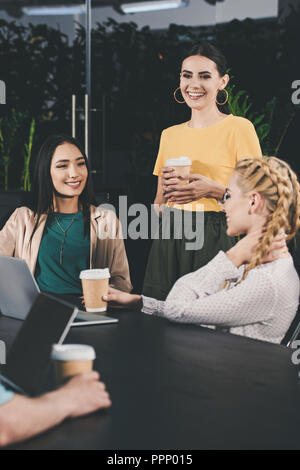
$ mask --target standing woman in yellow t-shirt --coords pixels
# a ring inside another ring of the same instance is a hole
[[[259,141],[252,123],[244,118],[226,114],[221,111],[228,98],[228,94],[225,88],[229,80],[226,60],[221,52],[211,44],[206,43],[195,47],[182,63],[180,78],[180,86],[174,91],[174,98],[179,103],[186,103],[191,110],[191,121],[170,127],[162,132],[159,151],[154,171],[158,178],[157,194],[154,203],[161,218],[159,239],[153,240],[144,281],[143,294],[164,301],[175,281],[180,277],[205,265],[221,250],[226,251],[235,243],[235,239],[226,236],[226,220],[217,201],[222,199],[227,184],[237,161],[246,157],[262,157]],[[179,181],[172,169],[166,167],[166,160],[186,156],[192,161],[191,175],[184,185],[178,185]],[[191,244],[191,237],[194,232],[195,243]]]

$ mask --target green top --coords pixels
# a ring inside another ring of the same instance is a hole
[[[79,271],[90,268],[90,234],[84,235],[84,221],[82,212],[78,212],[71,214],[57,213],[48,216],[40,245],[35,273],[35,277],[41,291],[60,294],[82,294],[81,282],[79,278]]]

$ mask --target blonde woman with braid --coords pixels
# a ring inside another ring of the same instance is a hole
[[[127,294],[111,289],[107,300],[119,302],[124,305],[141,307],[144,313],[160,315],[178,322],[211,325],[227,329],[232,333],[280,344],[296,313],[299,299],[299,279],[285,241],[293,238],[300,226],[300,186],[296,175],[286,163],[274,157],[263,157],[263,159],[243,159],[237,163],[223,198],[223,209],[226,215],[227,227],[227,235],[232,236],[245,235],[237,244],[225,252],[221,251],[205,266],[196,271],[181,277],[174,285],[165,302],[143,296]]]

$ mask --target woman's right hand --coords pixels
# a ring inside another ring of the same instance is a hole
[[[103,296],[103,300],[110,302],[116,303],[127,307],[139,309],[142,308],[142,297],[139,295],[127,293],[111,287],[109,287],[107,295]]]
[[[174,169],[171,167],[164,167],[161,169],[162,173],[161,180],[161,184],[163,189],[163,193],[166,198],[168,198],[168,194],[170,193],[174,190],[174,186],[178,184],[180,180],[176,177],[176,173]]]

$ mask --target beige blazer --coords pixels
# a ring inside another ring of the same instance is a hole
[[[118,219],[113,211],[97,208],[91,205],[90,252],[90,268],[109,268],[111,275],[110,284],[120,290],[128,292],[132,290],[132,286],[130,280],[129,268],[123,239],[121,226]],[[38,226],[30,243],[30,238],[37,218],[31,209],[24,207],[16,209],[0,232],[0,255],[10,256],[20,258],[26,261],[33,275],[34,274],[40,245],[47,218],[47,214],[43,214],[40,218]]]

